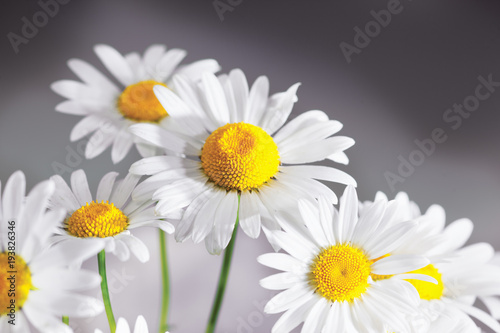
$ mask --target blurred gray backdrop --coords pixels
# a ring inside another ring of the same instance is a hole
[[[391,198],[399,191],[405,191],[424,209],[436,202],[446,209],[448,223],[460,217],[470,217],[476,225],[470,242],[487,241],[500,250],[500,152],[500,93],[494,83],[500,81],[500,2],[492,0],[458,0],[287,1],[283,0],[265,1],[236,0],[198,1],[67,0],[38,32],[19,45],[17,54],[8,37],[9,33],[21,34],[24,19],[32,20],[41,7],[37,1],[3,0],[0,24],[3,36],[0,45],[0,179],[4,182],[17,169],[24,170],[30,187],[54,174],[54,162],[65,164],[68,149],[77,150],[78,143],[69,143],[69,133],[80,117],[56,113],[53,107],[63,99],[49,90],[50,83],[60,79],[75,79],[65,62],[76,56],[102,68],[92,49],[95,43],[108,43],[122,52],[142,51],[152,43],[164,43],[169,47],[185,48],[189,53],[187,61],[213,57],[219,61],[225,72],[237,67],[242,68],[251,80],[265,73],[270,79],[272,92],[284,91],[295,82],[302,82],[292,117],[310,109],[321,109],[345,125],[340,134],[353,137],[357,144],[346,152],[352,162],[343,168],[357,179],[360,199],[371,200],[377,191],[385,191]],[[222,258],[208,255],[202,245],[178,244],[169,236],[169,253],[172,281],[171,332],[203,332],[208,317]],[[263,315],[263,304],[274,294],[261,288],[257,281],[273,272],[256,263],[256,257],[271,250],[264,238],[254,241],[239,233],[230,280],[217,332],[269,332],[278,315]],[[159,260],[156,229],[138,231],[138,236],[146,241],[152,254],[150,262],[142,265],[134,258],[122,265],[116,260],[109,258],[109,271],[115,315],[133,322],[140,313],[146,317],[152,331],[156,331],[160,298]],[[102,174],[116,169],[123,175],[139,156],[135,151],[117,165],[112,165],[109,150],[96,159],[80,161],[70,169],[85,168],[94,194]],[[103,313],[95,320],[70,320],[78,332],[93,332],[95,327],[107,330],[106,318]],[[480,89],[482,101],[473,96],[482,80],[494,82]],[[89,269],[98,269],[94,259],[84,265]],[[62,175],[69,180],[69,172]]]

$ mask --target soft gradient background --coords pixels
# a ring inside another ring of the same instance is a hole
[[[362,27],[372,19],[369,11],[387,9],[387,1],[256,1],[244,0],[220,19],[211,1],[189,1],[74,0],[60,7],[59,13],[15,54],[6,36],[10,32],[20,33],[23,17],[31,18],[40,8],[36,1],[3,0],[0,24],[3,36],[0,45],[0,179],[5,182],[12,172],[20,168],[26,173],[29,187],[54,174],[53,162],[66,164],[67,146],[76,151],[78,144],[69,142],[70,131],[80,118],[55,112],[53,107],[63,99],[49,90],[50,82],[76,78],[66,66],[67,59],[78,57],[104,69],[91,49],[95,43],[109,43],[123,53],[143,50],[152,43],[160,43],[188,50],[188,61],[212,57],[218,59],[225,72],[240,66],[252,81],[263,73],[270,78],[272,92],[284,91],[295,82],[302,82],[292,117],[311,109],[321,109],[345,124],[341,134],[355,138],[357,144],[348,151],[351,164],[342,168],[358,179],[360,200],[370,200],[379,189],[392,197],[398,191],[405,191],[424,209],[435,202],[445,206],[449,222],[461,217],[469,217],[476,223],[471,242],[487,241],[500,250],[500,174],[500,112],[500,91],[493,93],[456,131],[443,121],[444,111],[474,92],[478,75],[491,75],[500,82],[500,7],[497,0],[402,1],[403,10],[348,65],[339,47],[342,40],[352,44],[356,26]],[[222,258],[208,255],[202,245],[178,244],[170,236],[169,247],[172,281],[171,332],[203,332],[207,320]],[[258,280],[273,272],[256,263],[256,256],[271,251],[264,238],[254,241],[239,233],[230,280],[217,332],[269,332],[278,316],[263,315],[262,306],[273,294],[259,287]],[[138,314],[144,314],[155,332],[160,301],[159,259],[156,230],[141,230],[136,234],[147,242],[152,254],[151,261],[143,265],[134,258],[122,265],[112,257],[108,262],[115,314],[134,322]],[[416,147],[413,140],[428,138],[435,127],[443,128],[449,138],[392,192],[384,176],[385,171],[397,173],[399,154],[406,158]],[[107,171],[118,170],[123,176],[139,155],[135,151],[118,165],[112,165],[109,150],[94,160],[83,160],[71,169],[85,168],[94,194],[99,180]],[[104,314],[93,320],[70,320],[78,332],[93,332],[94,328],[108,329]],[[93,259],[84,266],[90,269],[98,269]]]

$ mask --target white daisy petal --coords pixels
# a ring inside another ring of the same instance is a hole
[[[320,331],[326,320],[326,318],[330,305],[325,298],[321,298],[311,309],[305,320],[302,328],[301,333],[315,333]]]
[[[271,333],[290,332],[295,328],[303,321],[304,321],[307,315],[310,311],[310,309],[316,301],[314,298],[308,299],[308,301],[301,305],[289,310],[282,315],[275,324],[272,329]]]
[[[216,215],[217,209],[225,196],[225,193],[222,191],[216,191],[211,198],[205,202],[203,206],[202,206],[194,219],[193,226],[192,238],[194,243],[198,243],[204,240],[207,235],[211,232],[214,226],[216,219]]]
[[[305,281],[294,273],[284,272],[286,273],[281,273],[269,276],[261,280],[260,281],[260,285],[265,288],[271,290],[280,290],[287,289],[292,287],[298,283]]]
[[[55,108],[56,111],[63,113],[75,115],[87,115],[91,113],[98,112],[102,111],[102,108],[97,105],[92,106],[91,104],[87,103],[83,103],[80,101],[66,100],[66,101],[59,103]]]
[[[110,197],[110,202],[114,203],[115,207],[122,208],[130,197],[132,192],[135,188],[141,177],[141,176],[130,173],[129,172],[123,180],[111,194]]]
[[[134,83],[134,75],[126,60],[118,51],[111,47],[107,45],[100,44],[95,46],[94,49],[95,52],[102,62],[109,71],[117,80],[125,86],[127,86]]]
[[[357,184],[353,177],[344,172],[340,170],[335,169],[322,166],[310,165],[300,165],[298,166],[290,166],[282,167],[282,172],[292,175],[306,177],[310,178],[317,179],[349,185],[357,186]]]
[[[139,261],[143,263],[149,261],[150,256],[149,251],[146,245],[140,240],[132,235],[129,235],[121,234],[118,239],[124,242],[132,253],[136,256]]]
[[[191,78],[192,80],[196,81],[200,80],[204,72],[216,73],[220,70],[220,66],[216,60],[212,59],[204,59],[191,63],[192,64],[182,66],[177,69],[175,73],[178,74],[184,75]]]
[[[378,237],[375,237],[367,241],[364,245],[366,251],[370,254],[371,258],[378,258],[389,253],[396,248],[401,244],[405,242],[412,230],[414,230],[418,223],[412,221],[410,222],[400,223],[390,228],[384,232]]]
[[[107,121],[98,115],[91,115],[84,118],[75,125],[70,135],[70,140],[73,142],[79,140],[93,132],[102,126]]]
[[[109,172],[102,178],[98,186],[97,192],[96,195],[96,202],[108,201],[118,173],[116,172]]]
[[[199,210],[206,202],[210,198],[214,191],[211,187],[207,187],[207,188],[197,195],[194,199],[189,205],[183,215],[182,219],[176,227],[175,233],[175,237],[176,241],[180,242],[184,241],[191,236],[193,225],[194,220]]]
[[[281,162],[291,164],[310,163],[320,161],[337,152],[343,151],[354,145],[354,140],[348,137],[337,136],[328,138],[316,143],[314,146],[306,145],[294,148],[280,154]]]
[[[341,228],[339,230],[340,241],[341,243],[352,238],[352,235],[356,227],[358,220],[358,199],[357,194],[353,186],[347,186],[345,190],[343,195],[340,200],[339,219],[343,222],[338,224]]]
[[[300,129],[309,126],[314,123],[328,121],[328,116],[322,111],[317,110],[313,110],[304,113],[298,116],[291,121],[280,129],[273,137],[273,138],[277,145],[278,145],[285,139],[291,136],[295,133]]]
[[[180,126],[186,130],[186,134],[196,137],[206,133],[205,127],[204,127],[202,122],[198,121],[195,114],[186,103],[183,102],[176,94],[166,87],[158,85],[154,87],[154,93],[170,117],[169,118],[175,121],[175,125]]]
[[[86,62],[82,60],[78,59],[69,59],[68,62],[68,66],[80,79],[86,83],[91,86],[99,86],[100,88],[105,90],[109,93],[119,95],[120,91],[116,85],[93,66]]]
[[[325,139],[341,130],[343,126],[339,121],[333,120],[328,121],[315,123],[310,126],[297,131],[294,135],[289,137],[285,139],[280,142],[279,147],[281,153],[285,153],[290,150],[306,145],[310,145],[315,144],[320,141]]]
[[[164,80],[172,75],[174,71],[182,61],[186,57],[187,53],[185,50],[177,49],[170,49],[158,60],[158,64],[156,66],[157,74],[159,80]]]
[[[3,216],[4,220],[12,220],[17,217],[21,207],[25,195],[26,181],[24,174],[20,171],[15,171],[9,178],[5,186],[2,200],[2,204]],[[7,230],[6,228],[3,230]]]
[[[96,130],[94,134],[90,138],[86,146],[85,153],[85,157],[88,159],[92,159],[101,154],[105,150],[113,143],[116,131],[116,129],[110,129],[105,130],[101,129]]]
[[[240,224],[243,230],[249,237],[254,238],[258,238],[260,233],[261,225],[261,219],[259,207],[259,200],[258,195],[253,193],[247,192],[243,192],[241,195],[239,212],[239,216]]]
[[[289,88],[285,93],[280,94],[276,94],[270,97],[269,104],[269,109],[263,116],[259,125],[271,135],[275,133],[287,120],[292,110],[293,106],[297,99],[296,92],[301,83],[296,83]]]
[[[85,172],[81,169],[80,169],[72,173],[71,178],[71,187],[74,194],[80,205],[80,206],[84,206],[88,203],[92,202],[92,196],[88,184],[87,178]]]
[[[37,289],[44,290],[52,290],[57,293],[60,290],[70,290],[77,291],[89,289],[99,286],[101,279],[99,275],[94,272],[81,270],[77,271],[72,271],[61,268],[55,268],[43,271],[33,275],[32,278],[33,285],[37,286]]]
[[[142,315],[137,317],[136,323],[134,327],[134,333],[148,333],[148,326],[146,321],[144,317]]]
[[[266,305],[264,311],[269,314],[279,313],[287,310],[301,305],[308,301],[310,297],[314,297],[312,292],[309,287],[308,289],[306,284],[302,283],[297,283],[293,287],[286,290],[273,297]]]
[[[130,333],[130,328],[128,324],[124,318],[119,318],[117,322],[117,325],[116,330],[121,333]]]
[[[146,67],[149,71],[153,72],[158,70],[156,67],[158,63],[162,57],[165,53],[166,49],[165,45],[158,44],[154,44],[150,46],[144,51],[143,62]]]
[[[215,213],[214,225],[212,230],[214,244],[212,245],[214,250],[212,254],[219,254],[227,246],[231,239],[238,213],[238,195],[230,192],[225,195],[220,202]]]
[[[130,150],[133,144],[134,144],[133,139],[127,128],[123,128],[116,136],[113,143],[111,155],[113,163],[115,164],[123,160]]]
[[[256,79],[250,90],[248,100],[247,109],[245,113],[245,117],[244,122],[252,124],[259,125],[262,117],[266,108],[267,100],[269,92],[269,79],[265,76],[261,76]]]
[[[51,207],[61,207],[68,211],[73,211],[77,209],[81,206],[73,193],[61,176],[55,175],[50,178],[56,185],[56,190],[51,199]]]
[[[129,127],[129,131],[134,134],[151,144],[178,153],[190,155],[194,156],[199,155],[198,149],[197,149],[184,140],[173,134],[159,127],[152,124],[136,124]]]
[[[105,247],[105,242],[101,239],[94,238],[94,239],[86,238],[88,239],[73,238],[75,239],[69,239],[61,242],[35,257],[30,265],[33,271],[36,271],[40,269],[46,269],[57,266],[62,264],[67,265],[71,264],[71,263],[83,261],[95,255]]]
[[[236,111],[237,109],[236,122],[244,121],[245,117],[249,91],[247,80],[244,73],[239,69],[233,69],[229,74],[228,78],[231,83],[234,96]]]
[[[220,83],[214,75],[209,73],[203,73],[202,80],[203,86],[206,92],[206,97],[209,108],[210,109],[206,111],[210,111],[209,115],[215,123],[219,126],[225,125],[230,121],[229,117],[229,113],[223,89]]]
[[[266,266],[276,269],[289,272],[305,272],[304,269],[305,266],[298,259],[287,254],[281,253],[270,253],[259,256],[257,259],[258,262]]]
[[[376,262],[371,266],[371,270],[374,274],[383,275],[391,275],[409,272],[426,266],[431,262],[426,258],[421,256],[409,255],[394,255],[381,259]]]

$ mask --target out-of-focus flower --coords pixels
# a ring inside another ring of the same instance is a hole
[[[473,224],[470,220],[465,218],[454,221],[445,227],[446,218],[444,209],[438,205],[432,205],[423,215],[415,203],[410,201],[406,193],[401,192],[396,195],[395,201],[399,203],[385,215],[393,221],[401,219],[411,219],[418,223],[414,236],[393,250],[390,254],[420,254],[425,256],[431,261],[429,265],[414,272],[431,276],[437,280],[438,285],[423,281],[410,281],[418,291],[421,299],[420,309],[421,313],[414,322],[414,332],[429,333],[473,333],[482,331],[471,318],[475,318],[491,328],[495,332],[500,332],[500,325],[495,318],[474,306],[476,299],[482,300],[489,308],[494,316],[499,314],[500,307],[496,296],[500,296],[500,267],[491,263],[494,253],[493,247],[486,243],[479,243],[463,247],[473,231]],[[368,213],[369,208],[375,203],[366,202],[361,212],[361,216]],[[381,193],[377,193],[376,201],[386,201],[387,197]]]
[[[61,224],[65,214],[63,209],[47,211],[48,202],[55,189],[55,184],[50,180],[39,183],[25,196],[26,181],[24,174],[18,170],[8,180],[0,197],[0,333],[30,332],[29,323],[42,333],[72,333],[72,329],[60,321],[63,315],[74,317],[91,317],[99,314],[104,308],[102,303],[94,298],[78,294],[77,292],[96,287],[100,284],[99,274],[82,270],[69,270],[68,266],[75,260],[84,260],[88,258],[88,253],[63,244],[50,247],[49,239]]]
[[[153,45],[146,49],[142,57],[136,52],[123,55],[109,45],[95,45],[94,51],[107,69],[120,84],[119,86],[91,65],[81,59],[72,59],[68,61],[68,66],[82,81],[65,80],[57,81],[51,85],[52,90],[58,94],[68,99],[56,106],[56,110],[63,113],[86,116],[73,128],[70,137],[71,141],[76,141],[94,132],[86,146],[85,156],[89,159],[96,157],[112,145],[111,157],[114,163],[118,163],[126,156],[134,142],[142,156],[151,156],[155,154],[154,148],[134,138],[128,130],[129,125],[141,122],[145,122],[162,125],[169,120],[168,113],[160,105],[153,92],[153,86],[158,85],[171,88],[172,84],[170,78],[175,74],[183,74],[194,80],[198,80],[203,72],[217,72],[220,68],[216,60],[210,59],[201,60],[187,65],[179,65],[186,55],[186,51],[179,49],[168,49],[163,45]]]

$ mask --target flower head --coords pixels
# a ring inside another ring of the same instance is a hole
[[[26,181],[23,172],[17,171],[10,177],[0,198],[0,291],[0,329],[2,333],[17,332],[29,332],[29,323],[42,333],[60,332],[71,333],[72,329],[61,322],[61,316],[66,315],[73,317],[91,317],[99,314],[104,308],[101,302],[96,299],[78,294],[77,292],[99,286],[100,278],[98,274],[82,270],[71,270],[67,268],[74,260],[81,261],[89,258],[88,254],[65,244],[51,245],[49,239],[62,223],[65,213],[62,209],[47,211],[49,199],[55,190],[55,184],[50,180],[39,183],[25,196]]]
[[[478,308],[474,307],[474,301],[478,298],[488,306],[493,314],[498,313],[500,306],[496,306],[496,297],[500,296],[500,267],[491,263],[495,251],[489,244],[481,243],[465,246],[473,230],[473,223],[468,219],[459,219],[446,226],[446,218],[444,209],[438,205],[432,205],[425,213],[421,213],[417,204],[411,201],[406,193],[401,192],[396,195],[397,208],[391,211],[393,221],[401,218],[412,219],[418,224],[415,230],[415,237],[411,238],[393,250],[391,254],[399,254],[416,253],[426,256],[430,261],[429,265],[414,272],[431,276],[438,281],[437,285],[422,281],[412,281],[421,299],[420,309],[422,314],[419,319],[420,329],[415,331],[426,333],[480,332],[480,329],[470,317],[476,318],[496,332],[500,332],[500,325],[494,318]],[[366,201],[360,213],[362,217],[374,203]],[[383,201],[388,199],[384,194],[378,193],[375,199]]]
[[[187,65],[179,65],[186,55],[186,51],[179,49],[168,49],[163,45],[151,45],[144,53],[142,57],[136,52],[122,55],[109,45],[96,45],[94,51],[107,69],[122,86],[117,85],[91,65],[82,60],[72,59],[68,61],[68,66],[82,81],[63,80],[53,83],[51,87],[58,94],[68,99],[56,106],[56,110],[63,113],[86,116],[72,129],[70,140],[76,141],[94,132],[87,143],[85,154],[86,158],[90,159],[97,156],[112,145],[111,157],[114,163],[120,162],[127,154],[134,143],[139,151],[143,156],[152,156],[156,154],[155,148],[136,138],[127,129],[132,124],[145,122],[161,126],[169,123],[168,111],[163,108],[154,95],[153,90],[154,85],[160,85],[168,89],[172,88],[171,76],[175,74],[183,74],[194,80],[198,80],[203,72],[216,72],[220,69],[218,63],[212,59],[201,60]]]
[[[412,272],[428,265],[429,261],[424,256],[391,254],[393,250],[413,236],[417,224],[412,221],[400,221],[389,226],[390,221],[383,214],[392,204],[378,201],[376,211],[358,218],[358,201],[354,187],[348,186],[341,200],[338,213],[323,197],[319,197],[319,206],[306,200],[299,200],[298,212],[291,210],[281,213],[278,218],[288,220],[284,231],[272,231],[271,238],[288,253],[274,253],[262,255],[257,259],[264,265],[284,271],[261,280],[261,286],[273,290],[285,290],[270,300],[264,309],[268,313],[285,312],[274,326],[272,332],[288,332],[304,321],[303,332],[410,332],[412,327],[407,317],[416,316],[419,298],[414,286],[410,281],[437,283],[435,279],[422,272]],[[377,280],[377,276],[388,276]]]
[[[95,254],[104,248],[118,256],[122,260],[128,260],[131,251],[142,263],[149,259],[149,252],[145,244],[130,233],[136,228],[147,226],[160,228],[171,234],[174,230],[172,224],[167,221],[165,216],[157,216],[154,212],[154,202],[150,200],[132,201],[130,195],[141,178],[130,173],[122,181],[115,181],[118,175],[116,172],[110,172],[102,178],[98,187],[95,199],[91,195],[86,176],[84,170],[76,170],[71,176],[71,189],[60,176],[51,177],[56,185],[56,191],[51,200],[51,206],[64,208],[68,212],[63,227],[59,230],[57,240],[73,243],[75,247],[92,248]],[[173,218],[173,214],[168,217]]]
[[[219,254],[227,245],[231,238],[237,216],[245,233],[253,238],[258,238],[262,225],[265,231],[281,228],[272,217],[276,211],[295,205],[297,199],[305,196],[309,198],[325,195],[333,202],[338,199],[331,190],[317,180],[321,180],[354,185],[354,179],[342,171],[324,166],[302,165],[327,159],[343,163],[349,162],[343,151],[355,144],[351,138],[334,135],[343,127],[340,122],[332,120],[322,111],[308,111],[284,125],[297,98],[296,94],[299,84],[295,84],[286,91],[269,96],[269,83],[266,77],[259,77],[250,89],[242,70],[233,70],[227,75],[216,76],[205,72],[199,85],[180,75],[174,76],[173,81],[177,94],[162,86],[156,86],[154,90],[160,102],[169,113],[171,126],[168,130],[149,124],[136,124],[130,128],[133,133],[144,140],[178,156],[158,156],[144,159],[134,163],[130,169],[130,173],[152,176],[136,188],[133,197],[139,199],[152,197],[159,202],[155,210],[161,214],[182,210],[182,218],[176,231],[176,239],[181,242],[191,237],[195,243],[204,241],[209,252]]]

